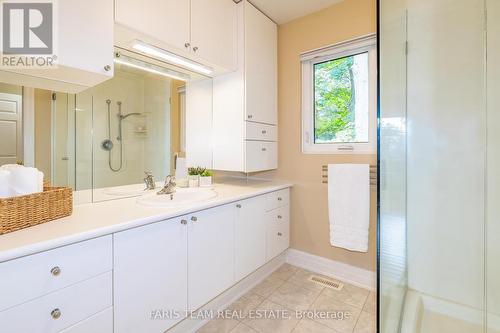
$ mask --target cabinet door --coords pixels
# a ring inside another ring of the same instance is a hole
[[[162,333],[182,319],[174,316],[185,312],[187,308],[187,221],[181,218],[177,218],[121,232],[114,235],[114,313],[115,333],[134,333],[139,332]],[[163,317],[161,311],[174,311],[168,320]]]
[[[188,270],[188,304],[190,310],[196,310],[228,288],[234,283],[234,210],[233,205],[226,205],[193,214],[189,221],[188,244],[188,253],[189,257]]]
[[[250,141],[246,141],[246,172],[254,172],[275,169],[278,167],[278,161],[277,142]]]
[[[284,251],[289,247],[289,206],[285,206],[266,212],[267,218],[268,227],[267,236],[267,260],[269,261]]]
[[[90,0],[86,1],[72,0],[58,1],[58,9],[59,31],[58,36],[59,40],[58,57],[61,64],[66,67],[83,70],[90,73],[96,73],[100,75],[104,75],[109,78],[113,76],[113,19],[113,0]],[[85,78],[82,73],[81,81],[85,83],[92,80]],[[105,79],[99,80],[94,84],[96,84]],[[80,77],[75,79],[80,81]],[[66,78],[71,82],[71,78]]]
[[[185,123],[186,143],[186,160],[187,166],[201,166],[211,169],[213,164],[212,133],[212,121],[213,117],[212,113],[213,93],[212,79],[204,79],[200,80],[187,82],[186,87],[186,119]]]
[[[277,125],[277,25],[249,3],[247,3],[245,9],[245,55],[246,77],[246,120]]]
[[[235,272],[236,280],[240,280],[264,264],[266,260],[266,218],[265,213],[266,201],[265,196],[259,196],[236,203],[235,234]]]
[[[237,5],[231,0],[191,0],[191,44],[193,53],[208,62],[222,67],[229,70],[234,70],[236,65],[237,27]]]
[[[115,21],[120,24],[150,36],[158,40],[181,50],[186,50],[185,44],[190,42],[190,0],[164,0],[160,1],[154,0],[115,0]]]
[[[75,93],[105,81],[113,76],[113,39],[114,35],[113,10],[113,0],[90,0],[86,1],[74,0],[57,1],[55,17],[57,17],[55,32],[56,36],[54,54],[57,58],[55,68],[13,67],[0,74],[3,82],[8,82],[12,84]]]

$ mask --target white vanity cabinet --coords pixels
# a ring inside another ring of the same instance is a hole
[[[231,0],[166,0],[162,1],[152,0],[115,0],[115,18],[117,32],[115,41],[117,46],[130,49],[133,40],[139,40],[210,67],[214,70],[213,75],[234,70],[236,65],[237,11],[237,5]]]
[[[241,201],[235,204],[236,209],[235,228],[235,276],[236,280],[240,280],[264,264],[266,260],[266,218],[265,214],[266,200],[266,196],[259,196]]]
[[[277,149],[277,25],[246,0],[238,5],[238,40],[237,56],[238,60],[238,71],[216,77],[213,81],[213,157],[214,169],[219,170],[245,172],[247,173],[274,169],[278,167]]]
[[[267,206],[266,211],[267,235],[267,243],[266,260],[268,261],[275,257],[284,251],[289,247],[290,235],[290,220],[289,189],[276,191],[266,195]]]
[[[0,331],[22,333],[135,333],[139,332],[163,333],[184,319],[187,311],[198,310],[221,295],[228,296],[225,292],[288,248],[289,234],[289,188],[259,194],[252,197],[193,212],[189,214],[120,231],[104,236],[0,263]]]
[[[57,66],[53,68],[45,68],[37,69],[33,68],[25,69],[18,67],[14,69],[4,69],[0,73],[1,81],[14,84],[51,90],[75,93],[96,85],[112,77],[113,73],[113,38],[114,34],[113,15],[113,0],[66,0],[57,2],[55,15],[57,19],[54,22],[54,53]]]
[[[189,310],[195,310],[214,298],[233,284],[234,280],[234,248],[235,244],[234,225],[234,205],[230,204],[199,212],[192,214],[188,220],[189,225],[188,230],[188,304]]]
[[[107,315],[91,318],[95,314],[103,312],[109,313],[112,308],[112,240],[110,235],[62,247],[32,255],[0,263],[0,331],[5,332],[28,333],[37,332],[48,333],[64,331],[69,333],[78,332],[77,327],[94,327],[94,332],[109,333],[112,326],[112,317]]]
[[[114,234],[114,333],[135,333],[139,332],[162,333],[182,319],[175,315],[183,315],[187,309],[188,281],[187,271],[188,259],[187,253],[188,227],[187,216],[159,222]],[[172,311],[167,319],[163,317],[165,311]]]

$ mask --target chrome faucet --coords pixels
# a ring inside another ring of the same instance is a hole
[[[153,190],[157,187],[156,186],[155,182],[154,177],[151,172],[145,172],[145,178],[143,179],[146,186],[145,190]]]
[[[160,195],[169,194],[172,196],[176,191],[176,186],[175,177],[172,175],[168,175],[165,180],[165,182],[164,187],[156,194]]]

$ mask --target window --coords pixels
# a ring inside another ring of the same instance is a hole
[[[373,35],[342,43],[323,49],[302,54],[302,124],[303,132],[302,149],[304,153],[376,153],[376,40]]]

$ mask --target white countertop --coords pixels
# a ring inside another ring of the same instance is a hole
[[[282,189],[291,187],[291,183],[257,180],[233,180],[218,184],[214,184],[214,189],[218,193],[217,197],[209,200],[179,207],[148,207],[137,204],[137,197],[87,204],[76,205],[71,216],[6,234],[0,236],[0,262],[9,260],[85,240],[113,233],[159,221],[180,216],[194,212]]]

